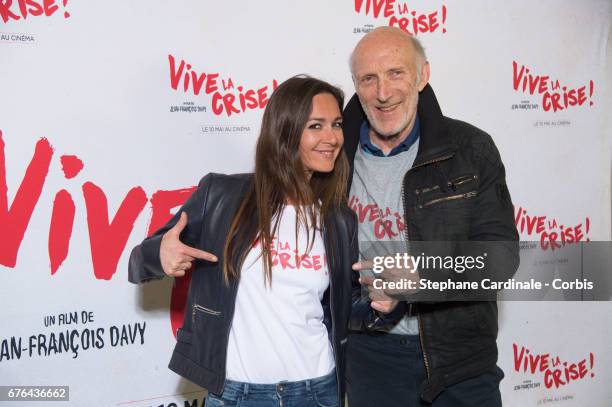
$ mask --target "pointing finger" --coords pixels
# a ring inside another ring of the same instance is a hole
[[[372,269],[373,265],[373,263],[372,261],[364,260],[365,261],[360,261],[352,265],[352,269],[355,271],[366,270]]]
[[[217,262],[218,260],[217,256],[211,253],[195,248],[187,246],[185,246],[184,249],[184,254],[185,254],[194,258],[196,258],[213,262]]]

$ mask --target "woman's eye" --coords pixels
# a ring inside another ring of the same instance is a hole
[[[310,125],[307,127],[310,129],[317,129],[321,128],[321,125],[318,123],[314,123]]]
[[[343,128],[343,123],[341,122],[335,122],[333,125],[333,127],[339,128]]]

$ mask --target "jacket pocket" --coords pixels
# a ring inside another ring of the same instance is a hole
[[[477,181],[479,178],[477,174],[469,174],[453,178],[447,182],[446,187],[454,191],[459,187]],[[439,190],[441,186],[437,184],[429,186],[415,189],[415,194],[418,195],[425,194]]]
[[[193,302],[192,309],[192,324],[191,329],[193,333],[192,357],[194,362],[205,368],[218,372],[220,367],[216,365],[221,359],[216,355],[222,355],[226,353],[227,347],[226,334],[228,330],[227,322],[222,312]]]
[[[221,312],[219,311],[214,310],[210,308],[202,306],[198,304],[193,304],[192,309],[192,324],[195,325],[197,313],[201,313],[216,317],[221,316]]]
[[[455,178],[449,181],[448,186],[453,190],[460,186],[474,182],[478,180],[478,175],[474,174],[469,174],[471,175],[466,175]]]
[[[462,193],[445,196],[429,200],[419,205],[419,208],[422,209],[430,207],[436,205],[448,202],[459,201],[464,200],[468,200],[477,196],[477,191],[470,191],[468,192]]]

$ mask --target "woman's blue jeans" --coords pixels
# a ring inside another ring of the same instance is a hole
[[[317,378],[293,382],[282,382],[275,384],[255,384],[226,380],[223,392],[219,395],[209,393],[206,399],[205,407],[323,407],[338,407],[337,384],[335,370],[328,375]]]

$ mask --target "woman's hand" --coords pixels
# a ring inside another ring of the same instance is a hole
[[[180,240],[180,234],[186,226],[188,222],[188,218],[186,213],[182,212],[179,220],[174,227],[168,230],[162,237],[160,248],[160,260],[163,270],[168,276],[175,277],[181,277],[185,275],[185,272],[191,268],[195,259],[200,259],[212,262],[218,261],[217,257],[210,253],[183,244]]]

